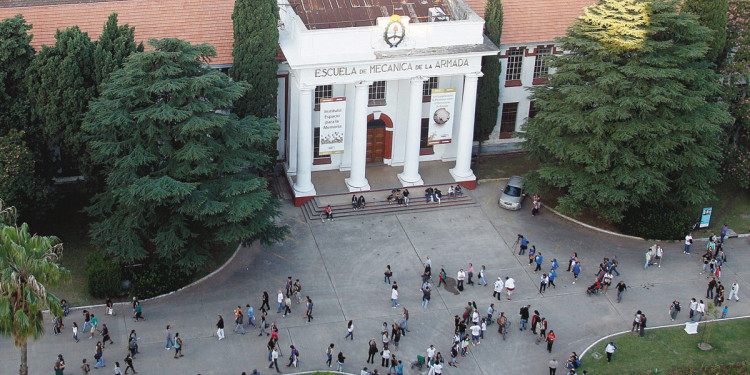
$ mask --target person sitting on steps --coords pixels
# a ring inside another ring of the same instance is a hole
[[[433,199],[433,195],[434,191],[433,188],[429,187],[426,189],[425,190],[425,195],[426,203],[431,203],[429,202]]]
[[[364,209],[366,206],[366,201],[363,195],[360,195],[357,202],[358,202],[358,205],[359,209]]]

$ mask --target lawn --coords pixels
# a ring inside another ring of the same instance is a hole
[[[700,327],[699,334],[687,336],[683,326],[646,331],[644,338],[628,333],[605,340],[597,345],[583,358],[581,370],[585,370],[592,374],[634,374],[659,373],[691,368],[700,368],[733,363],[747,360],[750,350],[747,344],[747,333],[750,329],[750,319],[739,319],[709,323],[713,325],[709,343],[715,348],[710,351],[702,351],[697,347],[704,325]],[[613,356],[612,363],[607,363],[604,348],[609,341],[613,341],[618,348]],[[598,353],[601,357],[596,360],[593,353]]]
[[[515,175],[524,175],[529,172],[538,168],[538,162],[529,158],[528,153],[524,152],[516,152],[512,153],[492,155],[482,155],[478,164],[475,158],[472,167],[478,179],[487,179],[508,178]]]
[[[727,184],[721,184],[715,187],[715,193],[717,198],[704,205],[704,207],[713,207],[712,215],[709,227],[694,232],[694,237],[707,237],[714,231],[718,236],[724,223],[730,228],[738,233],[746,233],[750,232],[750,191],[738,189]],[[702,207],[695,208],[696,218],[700,215]]]

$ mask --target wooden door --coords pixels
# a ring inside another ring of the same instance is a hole
[[[385,149],[385,127],[368,127],[367,132],[367,139],[366,162],[369,163],[382,163]]]

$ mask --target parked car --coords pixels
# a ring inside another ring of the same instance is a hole
[[[526,194],[524,192],[524,181],[522,176],[512,176],[508,181],[502,191],[498,200],[498,205],[503,208],[511,210],[521,210],[522,202]]]

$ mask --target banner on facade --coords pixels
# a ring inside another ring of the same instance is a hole
[[[431,94],[430,113],[427,145],[443,144],[451,142],[453,123],[455,117],[454,112],[456,88],[443,88],[441,89],[432,89]]]
[[[320,101],[319,111],[320,115],[319,148],[319,155],[343,154],[344,150],[345,119],[346,105],[346,97],[339,97],[335,98],[322,98]]]

